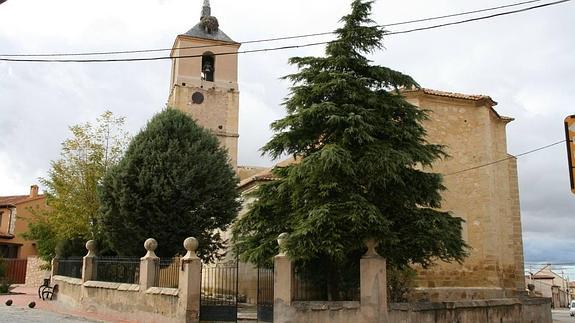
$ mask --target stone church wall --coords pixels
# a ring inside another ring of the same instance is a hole
[[[471,248],[469,257],[461,264],[455,263],[439,263],[426,270],[419,268],[417,283],[419,287],[414,294],[414,299],[429,300],[464,300],[509,297],[524,289],[522,241],[517,180],[517,166],[514,158],[488,166],[459,173],[459,171],[494,161],[505,159],[510,157],[507,153],[505,127],[511,119],[499,116],[492,108],[493,101],[484,99],[473,100],[424,94],[421,92],[407,93],[408,102],[429,110],[429,120],[424,123],[430,143],[445,145],[450,157],[434,165],[433,171],[444,174],[444,185],[448,188],[443,194],[442,209],[451,211],[454,215],[464,219],[463,236]]]

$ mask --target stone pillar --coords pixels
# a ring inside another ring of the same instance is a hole
[[[88,251],[87,255],[83,257],[82,278],[82,283],[92,280],[97,268],[95,268],[96,248],[96,242],[93,240],[89,240],[86,244],[86,248]]]
[[[288,235],[287,233],[283,233],[278,236],[277,242],[278,241],[280,251],[279,254],[274,257],[274,322],[283,322],[285,317],[286,307],[290,307],[292,300],[292,290],[293,268],[292,262],[286,254],[285,245]]]
[[[195,254],[198,247],[198,242],[194,237],[190,237],[184,240],[184,246],[187,251],[186,255],[181,260],[181,268],[179,278],[179,294],[178,315],[183,322],[192,323],[199,322],[200,302],[201,276],[201,272],[202,264],[200,258]]]
[[[373,240],[368,240],[366,243],[368,250],[362,257],[360,261],[360,294],[361,310],[370,317],[378,318],[377,322],[388,322],[387,297],[386,266],[386,260],[378,254],[375,249],[377,243]]]
[[[144,246],[148,253],[140,259],[140,278],[139,282],[140,286],[140,291],[145,292],[149,288],[155,286],[159,277],[158,278],[159,270],[159,258],[156,256],[155,251],[157,248],[158,244],[156,240],[152,238],[150,238],[145,241]]]
[[[59,261],[61,257],[61,249],[57,247],[55,250],[55,256],[51,261],[51,277],[53,277],[58,274]]]

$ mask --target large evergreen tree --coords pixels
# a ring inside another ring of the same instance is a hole
[[[364,56],[381,48],[384,31],[369,18],[372,1],[354,0],[350,14],[342,17],[343,27],[336,31],[337,39],[327,45],[325,57],[294,57],[289,60],[300,70],[285,77],[292,82],[291,93],[284,103],[288,116],[273,123],[274,136],[262,150],[276,158],[288,153],[300,161],[284,168],[275,168],[274,173],[278,180],[262,185],[256,192],[256,199],[247,215],[238,221],[234,227],[235,248],[243,260],[261,264],[268,262],[277,251],[275,240],[279,233],[288,231],[287,252],[291,259],[321,264],[321,270],[332,277],[352,259],[361,256],[365,240],[374,238],[379,244],[378,250],[395,268],[415,263],[427,266],[434,260],[461,261],[466,254],[466,245],[461,236],[462,219],[441,210],[442,175],[431,172],[432,163],[446,156],[442,146],[428,143],[422,123],[427,117],[425,111],[405,101],[399,89],[419,87],[411,77],[383,66],[375,66]]]
[[[170,257],[184,251],[182,245],[183,240],[190,235],[199,239],[199,255],[207,261],[218,255],[216,251],[223,247],[224,242],[219,232],[226,229],[236,215],[239,207],[236,176],[228,161],[227,152],[219,146],[217,138],[207,130],[200,127],[190,118],[180,111],[173,109],[168,109],[155,116],[130,144],[123,159],[105,177],[100,190],[102,209],[101,223],[111,247],[120,255],[140,256],[144,252],[143,243],[147,238],[153,237],[160,243],[157,252],[159,256]]]

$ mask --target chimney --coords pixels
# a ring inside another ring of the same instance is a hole
[[[38,189],[39,189],[37,185],[31,185],[30,190],[30,198],[33,198],[38,197]]]

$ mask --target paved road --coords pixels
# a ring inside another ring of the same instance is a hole
[[[9,307],[3,304],[0,304],[0,322],[23,323],[31,322],[54,323],[83,323],[96,322],[98,321],[89,320],[68,315],[55,313],[39,309],[35,309],[16,307]]]
[[[557,310],[552,310],[553,323],[565,323],[569,322],[570,323],[575,323],[575,317],[570,317],[568,309],[561,309]]]

